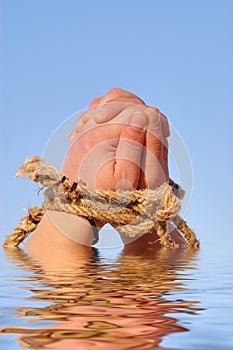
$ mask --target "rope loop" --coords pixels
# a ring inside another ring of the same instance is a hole
[[[172,194],[172,188],[168,188],[167,193],[166,193],[164,202],[163,209],[159,210],[155,213],[155,217],[157,221],[161,221],[162,222],[170,220],[174,217],[175,217],[180,208],[180,203],[179,198]]]
[[[72,182],[51,165],[46,163],[42,158],[36,156],[27,158],[25,162],[17,171],[16,177],[23,176],[31,180],[39,183],[43,186],[45,199],[42,208],[34,207],[29,208],[27,217],[22,218],[20,223],[6,239],[4,243],[4,248],[16,248],[25,238],[30,232],[34,231],[46,210],[55,210],[74,214],[101,221],[103,223],[109,223],[120,232],[132,237],[137,236],[139,237],[149,232],[153,229],[156,229],[162,246],[169,248],[176,248],[177,244],[175,243],[167,232],[167,224],[170,220],[181,231],[190,248],[199,248],[199,243],[195,234],[183,220],[179,217],[180,201],[185,192],[171,179],[166,183],[155,189],[149,189],[129,191],[119,191],[97,190],[89,188],[79,179],[77,182]]]

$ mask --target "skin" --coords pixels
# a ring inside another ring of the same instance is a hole
[[[166,118],[157,108],[149,107],[139,98],[133,94],[118,88],[113,88],[104,96],[93,100],[88,109],[81,115],[75,128],[70,135],[71,146],[67,157],[63,167],[63,172],[71,179],[75,181],[79,175],[89,186],[98,188],[115,190],[118,182],[123,179],[127,179],[129,188],[155,188],[168,180],[167,149],[168,145],[167,138],[169,135],[169,126]],[[93,162],[98,157],[98,167],[93,169]],[[122,189],[127,189],[125,183]],[[90,167],[90,160],[92,167]]]
[[[80,177],[87,186],[98,189],[117,190],[128,190],[142,188],[156,188],[168,180],[167,147],[167,138],[169,134],[169,126],[166,118],[157,108],[149,107],[136,95],[118,88],[112,88],[105,96],[94,99],[87,110],[81,115],[75,128],[69,135],[70,147],[61,172],[72,181],[76,181]],[[60,212],[60,222],[69,221],[66,229],[59,228],[59,219],[53,220],[48,214],[44,216],[34,233],[27,243],[26,248],[35,254],[38,249],[43,251],[45,255],[50,246],[60,251],[62,256],[65,247],[72,250],[78,243],[65,236],[63,232],[70,230],[70,224],[75,232],[82,232],[82,244],[90,245],[93,238],[92,228],[85,218],[78,217],[67,219]],[[121,236],[128,249],[135,251],[139,249],[146,249],[150,246],[149,242],[155,242],[159,239],[155,230],[154,230],[148,234],[136,240]],[[184,243],[179,234],[175,230],[172,234],[180,243]],[[96,222],[100,229],[104,223]]]
[[[62,170],[63,174],[73,181],[80,177],[89,187],[114,190],[119,189],[123,190],[141,188],[155,188],[168,180],[167,151],[167,138],[169,134],[167,119],[156,108],[148,107],[139,97],[120,89],[112,89],[104,96],[93,100],[87,111],[82,114],[75,128],[70,135],[70,148]],[[74,216],[70,214],[47,211],[34,233],[26,244],[26,248],[32,256],[34,261],[39,262],[46,274],[51,279],[52,285],[59,285],[55,271],[65,272],[69,275],[71,267],[75,267],[76,280],[79,274],[78,270],[82,271],[83,265],[91,260],[93,253],[91,246],[93,235],[91,226],[85,218]],[[114,349],[136,349],[135,343],[121,342],[116,343],[115,339],[126,338],[133,339],[137,335],[138,348],[151,348],[151,343],[144,342],[145,336],[153,337],[155,347],[160,341],[160,336],[169,333],[174,322],[168,323],[166,317],[163,328],[160,323],[164,321],[163,314],[164,310],[159,303],[157,309],[154,301],[153,321],[151,311],[148,307],[148,321],[145,317],[146,303],[144,310],[129,308],[129,312],[135,316],[126,318],[127,306],[131,301],[127,298],[121,298],[120,303],[125,303],[126,307],[118,310],[108,305],[102,308],[106,314],[112,314],[110,321],[120,327],[111,331],[112,338],[106,337],[99,339],[54,339],[55,344],[46,345],[46,348],[66,349],[85,349],[89,348]],[[154,255],[161,248],[155,229],[135,241],[122,236],[125,246],[121,254],[139,256],[143,259],[144,254],[149,253]],[[99,308],[94,306],[83,306],[83,313],[93,315],[89,317],[70,317],[67,321],[47,327],[48,330],[65,329],[70,330],[82,328],[88,320],[93,321],[99,321]],[[82,244],[76,242],[69,238],[66,232],[79,232],[82,237]],[[183,246],[184,241],[177,232],[173,231],[170,235]],[[80,307],[71,306],[70,312],[77,313],[82,312]],[[119,303],[119,297],[116,301],[111,294],[107,297],[109,302]],[[173,326],[175,331],[184,330],[179,326]],[[102,293],[99,298],[106,299],[106,293]],[[179,255],[179,249],[174,252],[176,259]],[[98,227],[103,225],[97,222]],[[158,321],[160,326],[156,329]],[[132,303],[136,302],[132,298]],[[138,343],[140,337],[141,344]]]

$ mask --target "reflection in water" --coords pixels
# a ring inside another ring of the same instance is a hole
[[[35,328],[29,327],[5,327],[1,329],[1,333],[13,333],[18,334],[18,340],[22,348],[67,349],[165,349],[158,345],[165,336],[173,332],[181,332],[189,330],[178,323],[177,319],[173,315],[181,312],[196,313],[198,309],[195,305],[199,303],[183,300],[169,300],[169,294],[172,298],[172,293],[186,288],[183,280],[189,278],[184,274],[184,270],[194,268],[197,252],[188,250],[180,249],[170,251],[163,248],[149,251],[139,255],[132,255],[123,250],[121,254],[115,259],[110,260],[99,257],[97,250],[91,248],[86,253],[59,263],[59,258],[54,265],[46,261],[39,261],[32,258],[22,250],[8,252],[9,258],[21,267],[30,271],[30,276],[26,276],[25,287],[32,292],[30,298],[34,303],[35,307],[28,307],[18,306],[17,311],[17,316],[22,317],[24,322],[40,322],[41,327]],[[41,307],[41,301],[49,302],[49,306]]]

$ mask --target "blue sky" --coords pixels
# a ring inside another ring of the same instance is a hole
[[[37,202],[36,187],[25,180],[14,180],[14,173],[28,155],[41,155],[46,144],[54,130],[67,118],[85,107],[94,97],[104,94],[112,87],[117,86],[131,91],[137,94],[149,104],[159,107],[182,137],[190,155],[194,178],[192,199],[186,217],[191,226],[197,231],[202,241],[214,249],[216,244],[224,239],[233,242],[230,219],[233,207],[231,197],[233,193],[232,177],[233,169],[232,163],[233,93],[233,2],[229,0],[218,1],[214,0],[197,1],[171,0],[119,1],[39,0],[6,0],[0,2],[1,80],[1,159],[2,165],[0,189],[1,193],[1,212],[0,219],[1,241],[18,222],[23,214],[22,208]]]

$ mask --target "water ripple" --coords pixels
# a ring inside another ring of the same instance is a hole
[[[2,314],[8,314],[8,325],[4,319],[4,325],[1,329],[2,334],[15,334],[19,345],[23,348],[39,349],[118,349],[166,349],[159,345],[168,334],[185,332],[189,331],[188,324],[182,325],[176,316],[181,313],[194,316],[202,310],[198,300],[185,299],[181,297],[183,292],[188,290],[188,282],[193,279],[193,272],[196,268],[196,252],[180,249],[175,252],[164,249],[160,249],[137,255],[132,255],[122,252],[114,259],[107,259],[100,256],[97,250],[94,249],[80,259],[69,259],[54,266],[48,261],[40,261],[32,258],[25,252],[21,250],[8,252],[8,261],[15,273],[11,272],[10,280],[17,286],[16,296],[11,288],[8,298],[15,298],[15,302],[12,308],[12,317],[9,317],[9,309],[2,308]]]

